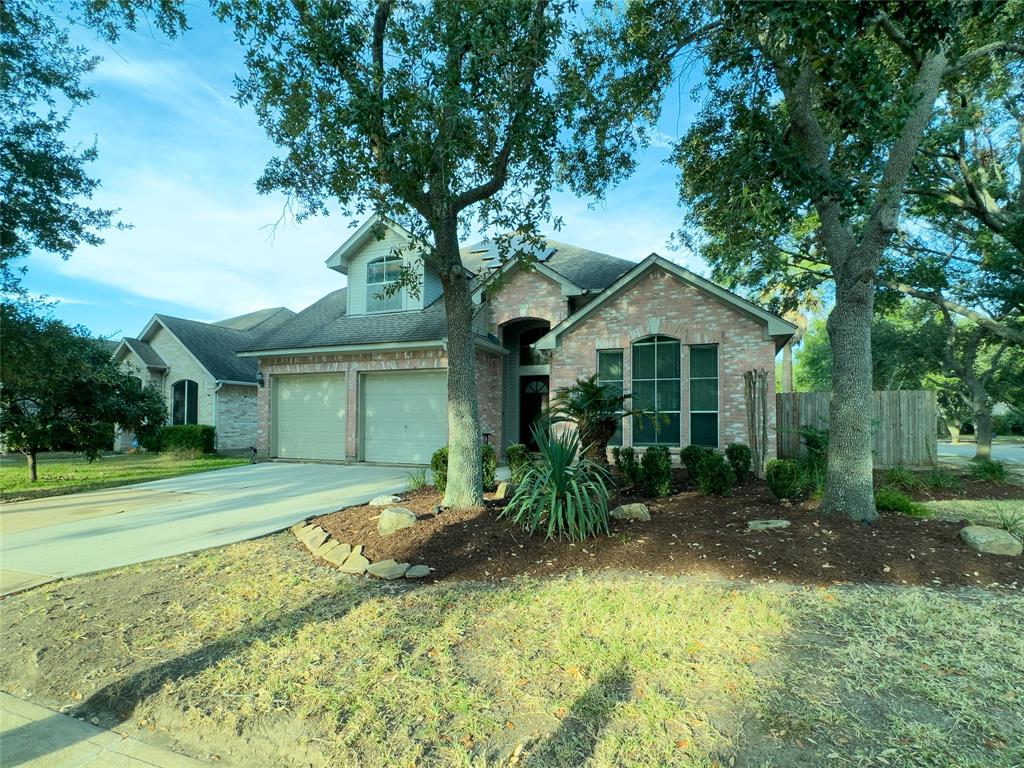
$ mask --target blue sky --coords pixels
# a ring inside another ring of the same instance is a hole
[[[282,216],[284,197],[259,195],[254,184],[274,150],[251,111],[233,102],[233,77],[242,71],[242,54],[228,27],[218,24],[202,6],[191,6],[190,32],[173,41],[145,28],[122,36],[116,45],[109,45],[87,30],[76,30],[76,38],[104,58],[88,81],[97,97],[75,114],[72,139],[86,143],[97,140],[100,157],[90,170],[103,184],[92,202],[98,206],[121,209],[119,217],[133,229],[107,232],[103,246],[81,248],[67,261],[42,253],[29,258],[26,285],[31,292],[60,299],[54,314],[66,321],[86,326],[99,336],[137,335],[155,312],[203,320],[215,320],[269,306],[283,305],[297,311],[344,283],[344,277],[325,268],[324,261],[348,234],[350,221],[341,215],[273,226]],[[683,83],[666,103],[659,126],[663,136],[641,156],[638,171],[596,207],[567,193],[556,193],[553,212],[565,221],[555,238],[637,261],[654,250],[702,273],[704,264],[687,253],[669,251],[668,239],[683,217],[677,202],[677,170],[666,164],[671,140],[685,129],[694,108],[686,97],[690,87]]]

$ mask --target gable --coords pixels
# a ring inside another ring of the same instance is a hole
[[[536,318],[546,320],[553,326],[564,320],[568,315],[568,299],[561,285],[537,269],[530,270],[517,265],[514,271],[496,293],[488,299],[490,322],[499,327],[510,321],[522,318]]]

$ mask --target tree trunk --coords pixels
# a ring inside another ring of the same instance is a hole
[[[782,366],[781,373],[781,392],[794,392],[793,381],[793,353],[791,340],[783,348]]]
[[[434,228],[437,262],[448,265],[441,275],[448,326],[447,352],[448,412],[448,473],[443,505],[450,508],[469,509],[482,507],[481,431],[478,412],[475,367],[476,360],[473,327],[474,310],[469,282],[459,256],[457,226],[454,217]]]
[[[967,382],[972,392],[972,409],[976,443],[976,449],[974,460],[979,461],[991,460],[992,452],[992,413],[991,402],[981,383],[972,377]]]
[[[823,513],[848,516],[856,520],[873,520],[877,518],[873,490],[873,468],[871,423],[872,401],[871,326],[873,307],[873,282],[862,274],[856,277],[843,276],[843,270],[837,270],[835,305],[828,317],[827,329],[833,354],[833,369],[830,405],[829,448],[825,492],[821,507]]]
[[[26,453],[26,455],[30,482],[37,482],[37,456],[35,451],[30,451]]]
[[[959,423],[952,420],[947,420],[946,427],[950,435],[950,443],[956,445],[960,444],[960,427]]]

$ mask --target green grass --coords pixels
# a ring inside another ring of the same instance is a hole
[[[0,463],[0,500],[38,498],[112,487],[235,466],[247,463],[247,459],[234,457],[206,456],[195,458],[178,458],[171,455],[155,454],[133,454],[129,455],[108,455],[91,463],[80,457],[39,458],[38,467],[38,481],[30,483],[25,457],[18,455],[5,456]]]
[[[204,756],[223,755],[234,764],[341,766],[672,766],[683,767],[942,766],[1011,768],[1024,759],[1024,603],[1016,593],[861,587],[809,589],[661,578],[635,573],[582,574],[560,578],[410,586],[349,579],[315,564],[286,534],[47,586],[0,602],[0,688],[107,722],[114,712],[128,713],[124,728],[144,739],[172,736],[179,748]]]

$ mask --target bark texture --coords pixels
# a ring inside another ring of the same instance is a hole
[[[26,454],[30,482],[37,482],[37,457],[35,451],[31,452],[27,452]]]

